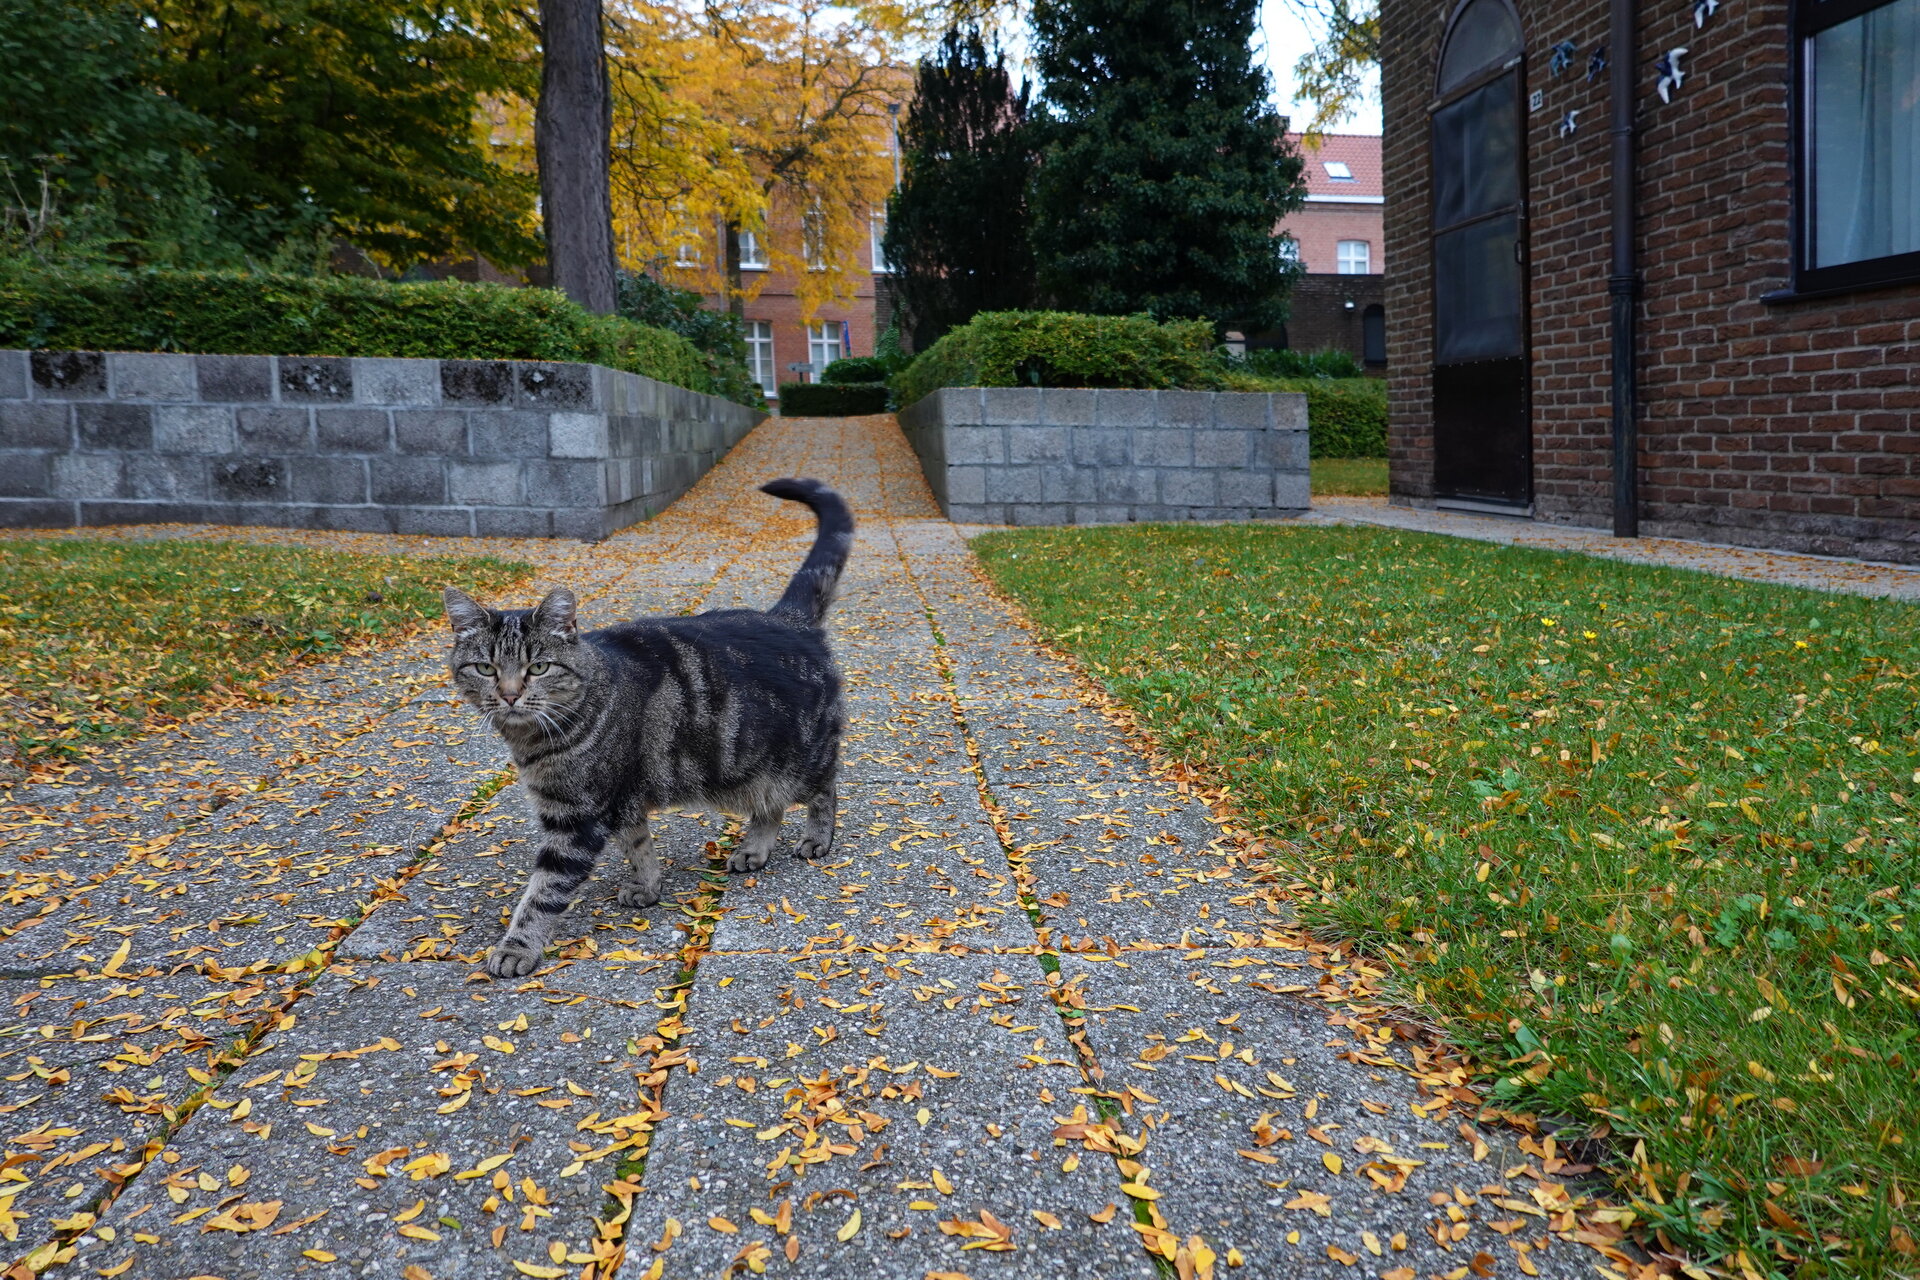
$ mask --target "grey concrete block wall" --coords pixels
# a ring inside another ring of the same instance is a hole
[[[532,362],[0,350],[0,527],[72,527],[132,523],[220,523],[437,535],[602,537],[657,512],[680,495],[767,415],[731,402],[599,366]]]
[[[943,510],[956,522],[1030,525],[1279,518],[1300,513],[1310,505],[1306,396],[1300,394],[1033,388],[948,388],[934,392],[900,413],[899,421]]]

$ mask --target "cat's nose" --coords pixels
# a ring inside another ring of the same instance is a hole
[[[524,685],[510,685],[502,681],[497,687],[503,701],[509,705],[513,705],[524,692]]]

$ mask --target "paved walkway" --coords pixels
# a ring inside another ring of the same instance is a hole
[[[1377,971],[1291,928],[1291,884],[1125,738],[982,583],[960,534],[942,520],[892,420],[770,421],[670,512],[599,546],[474,542],[539,563],[541,581],[573,586],[588,620],[773,601],[813,536],[806,514],[752,491],[773,475],[815,474],[846,493],[863,523],[832,631],[852,688],[839,845],[832,857],[731,879],[719,870],[730,828],[715,814],[673,814],[661,825],[670,896],[647,911],[619,908],[612,879],[593,884],[531,979],[493,982],[476,963],[498,934],[529,861],[529,831],[499,747],[446,691],[437,633],[378,658],[296,673],[276,706],[219,714],[132,744],[90,774],[27,790],[0,812],[2,1018],[0,1234],[33,1271],[104,1277],[553,1277],[1136,1278],[1179,1275],[1443,1277],[1586,1274],[1591,1264],[1551,1140],[1476,1130],[1460,1072],[1370,998]],[[444,551],[446,542],[209,530],[202,534]]]
[[[1692,569],[1716,575],[1874,597],[1920,601],[1920,567],[1897,565],[1659,537],[1620,539],[1603,530],[1550,524],[1515,518],[1395,506],[1382,498],[1320,498],[1304,520],[1309,523],[1368,524],[1547,550],[1569,551],[1631,562]]]

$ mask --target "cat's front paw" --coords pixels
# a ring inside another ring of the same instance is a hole
[[[494,977],[515,978],[527,975],[535,969],[542,959],[543,949],[534,947],[522,940],[511,935],[504,938],[489,951],[486,961],[487,970]]]
[[[765,866],[768,854],[767,849],[749,850],[742,848],[734,851],[728,858],[727,867],[729,871],[737,873],[759,871]]]
[[[807,835],[798,841],[794,849],[794,856],[810,861],[816,860],[829,852],[831,847],[831,839],[821,840]]]
[[[657,904],[660,899],[660,891],[658,886],[649,886],[632,881],[621,883],[617,889],[617,899],[620,905],[627,907],[650,907]]]

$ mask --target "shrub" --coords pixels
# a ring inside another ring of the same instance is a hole
[[[900,404],[908,406],[938,388],[954,386],[1014,387],[1023,386],[1225,389],[1226,368],[1215,348],[1213,328],[1207,321],[1156,322],[1147,316],[1113,316],[1052,312],[986,312],[941,338],[896,376],[893,383]]]
[[[880,357],[846,357],[830,363],[822,373],[822,382],[830,384],[884,383],[892,371]]]
[[[1285,391],[1305,393],[1308,402],[1310,456],[1316,458],[1386,457],[1388,408],[1384,381],[1373,378],[1272,378],[1231,374],[1231,389],[1253,391]]]
[[[701,294],[640,274],[622,272],[618,277],[617,313],[628,320],[672,332],[686,339],[705,356],[719,395],[758,407],[765,399],[746,365],[746,348],[742,319],[728,311],[717,311],[703,307]]]
[[[882,413],[887,410],[889,402],[888,387],[883,383],[789,383],[780,385],[780,409],[782,417],[825,417],[852,416]]]
[[[1340,349],[1329,348],[1314,352],[1304,352],[1291,349],[1261,349],[1250,351],[1232,363],[1237,367],[1257,375],[1278,377],[1358,378],[1364,376],[1364,370],[1349,352]]]
[[[704,393],[727,395],[731,389],[702,352],[677,334],[616,317],[590,314],[556,291],[446,281],[398,284],[349,276],[312,276],[156,270],[122,272],[99,268],[48,269],[14,265],[0,268],[0,347],[292,355],[541,360],[598,363]],[[732,396],[756,407],[763,403],[755,387],[752,397]]]

